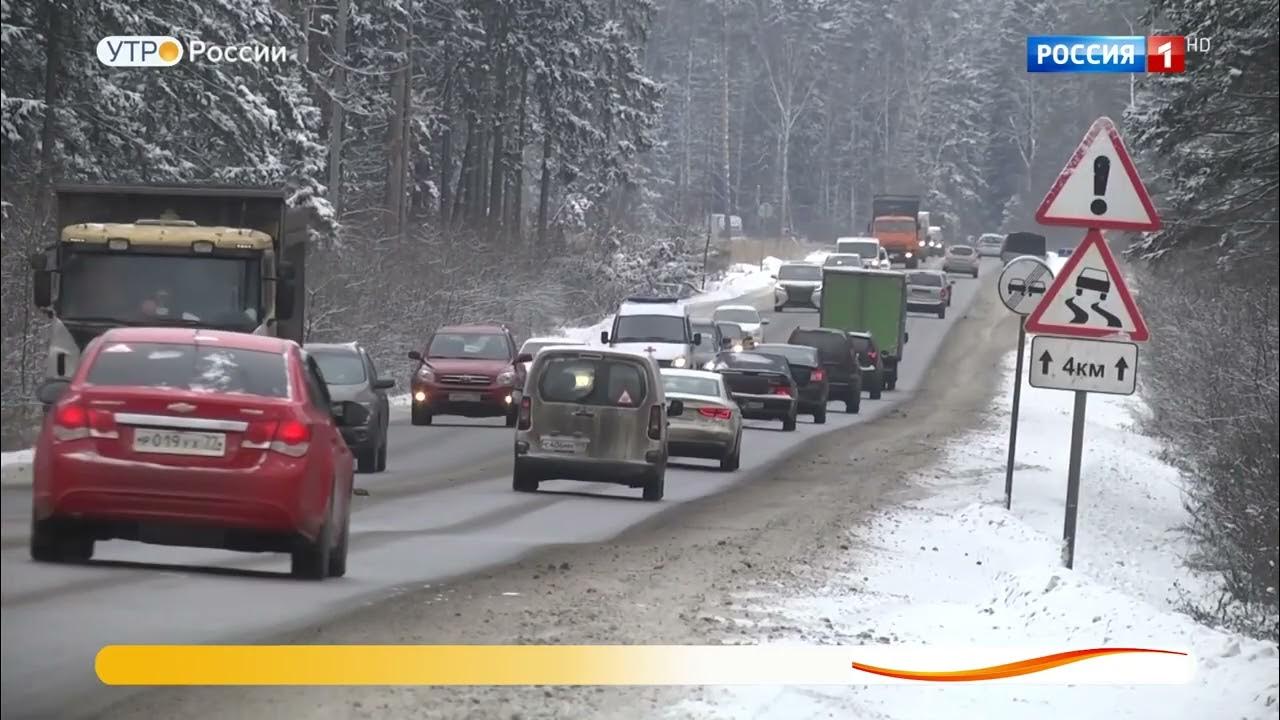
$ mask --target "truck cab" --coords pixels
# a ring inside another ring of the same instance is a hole
[[[892,262],[902,264],[909,268],[917,268],[924,250],[926,229],[922,230],[920,222],[920,196],[896,195],[875,195],[872,204],[872,219],[868,232],[878,239],[889,255]]]

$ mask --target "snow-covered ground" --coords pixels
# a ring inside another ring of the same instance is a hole
[[[807,642],[846,644],[885,642],[945,646],[1099,647],[1130,646],[1189,650],[1196,658],[1198,671],[1194,684],[1170,686],[873,686],[848,688],[752,687],[718,689],[670,709],[672,718],[787,718],[834,717],[905,720],[951,717],[994,720],[1104,717],[1119,720],[1178,719],[1193,720],[1277,718],[1277,647],[1203,626],[1175,610],[1177,587],[1194,590],[1200,585],[1180,564],[1188,545],[1175,529],[1184,519],[1177,472],[1156,459],[1157,443],[1135,432],[1132,425],[1139,400],[1093,394],[1089,397],[1074,571],[1061,567],[1060,556],[1072,393],[1023,387],[1018,453],[1010,512],[1002,506],[1014,354],[1004,368],[1009,391],[994,402],[987,427],[977,428],[945,448],[945,460],[913,480],[925,499],[879,513],[870,524],[850,530],[848,572],[829,581],[821,595],[795,596],[780,588],[777,600],[743,600],[745,606],[783,626],[794,626]]]

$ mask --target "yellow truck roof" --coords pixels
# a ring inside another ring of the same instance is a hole
[[[109,239],[120,238],[127,239],[131,245],[162,246],[187,246],[198,241],[209,241],[219,248],[237,249],[267,250],[272,248],[272,238],[268,233],[252,229],[217,226],[197,226],[193,224],[180,224],[169,221],[157,221],[153,223],[82,223],[62,228],[61,241],[95,244],[105,244]]]

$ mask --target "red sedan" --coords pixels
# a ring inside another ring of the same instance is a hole
[[[340,435],[340,424],[358,423],[365,408],[355,403],[331,404],[319,367],[295,342],[263,336],[183,328],[113,328],[90,343],[77,373],[68,381],[52,381],[39,388],[40,399],[51,406],[35,449],[31,556],[38,561],[61,562],[90,560],[96,540],[125,539],[157,544],[221,548],[249,552],[289,552],[293,575],[313,579],[345,574],[353,477],[353,456]]]

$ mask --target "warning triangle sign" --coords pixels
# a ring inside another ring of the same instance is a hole
[[[1035,213],[1035,219],[1039,224],[1144,231],[1160,229],[1161,224],[1158,215],[1114,124],[1109,118],[1103,117],[1094,122]]]
[[[1090,229],[1084,239],[1059,272],[1042,300],[1027,318],[1026,332],[1086,338],[1124,338],[1138,343],[1149,340],[1148,329],[1100,230]]]
[[[617,401],[619,405],[628,405],[632,404],[632,400],[628,392],[624,389]]]

